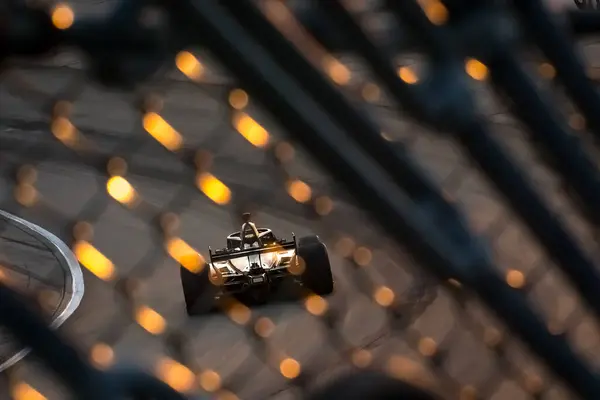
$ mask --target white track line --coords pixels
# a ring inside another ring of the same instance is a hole
[[[10,220],[49,245],[53,247],[59,254],[54,253],[57,256],[62,256],[69,269],[72,283],[71,287],[72,295],[62,312],[55,318],[49,326],[54,329],[59,327],[75,312],[82,300],[84,293],[84,282],[81,268],[77,259],[68,246],[52,233],[32,223],[4,211],[0,209],[0,216]],[[30,349],[23,349],[0,365],[0,372],[14,365],[25,357],[29,353]]]

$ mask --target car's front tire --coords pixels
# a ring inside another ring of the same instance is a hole
[[[314,235],[312,236],[303,237],[298,240],[296,253],[303,268],[301,275],[301,280],[304,286],[316,294],[322,296],[328,295],[332,293],[334,289],[334,282],[329,259],[327,249],[318,236]]]

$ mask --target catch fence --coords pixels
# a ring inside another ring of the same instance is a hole
[[[571,32],[589,33],[600,16],[593,11],[553,14],[538,0],[508,2],[452,0],[286,2],[275,0],[176,1],[73,2],[69,5],[11,1],[3,5],[1,39],[0,139],[1,181],[5,189],[0,208],[50,230],[69,245],[84,270],[85,292],[80,307],[56,333],[45,328],[64,300],[78,293],[68,289],[65,271],[8,220],[3,226],[0,297],[2,384],[13,398],[196,398],[242,399],[335,398],[425,398],[426,394],[451,399],[600,399],[600,383],[595,373],[599,344],[600,280],[597,269],[600,190],[596,134],[600,134],[600,104],[593,78],[596,44],[573,42]],[[337,289],[330,298],[285,289],[267,306],[251,306],[232,300],[220,303],[222,314],[186,317],[179,272],[180,266],[196,271],[206,267],[208,246],[224,247],[226,235],[240,228],[242,212],[252,212],[258,226],[271,227],[278,236],[318,234],[328,247]],[[5,363],[25,346],[33,353],[12,366]],[[38,301],[17,302],[14,294]]]

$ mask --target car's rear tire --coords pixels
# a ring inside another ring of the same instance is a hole
[[[180,267],[180,272],[183,291],[187,315],[197,315],[209,313],[215,310],[216,303],[215,299],[218,289],[209,279],[209,267],[205,266],[200,272],[196,273],[190,271],[184,267]]]
[[[300,259],[299,262],[304,266],[301,276],[301,280],[304,286],[316,294],[322,296],[331,294],[334,289],[334,282],[329,259],[327,249],[318,236],[314,235],[300,238],[297,244],[297,255]]]

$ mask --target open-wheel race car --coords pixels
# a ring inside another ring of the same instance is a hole
[[[182,266],[180,270],[186,308],[188,315],[199,314],[213,310],[217,299],[223,296],[233,296],[257,302],[264,302],[274,290],[280,287],[281,283],[293,281],[315,294],[323,296],[333,293],[334,284],[327,249],[316,234],[297,239],[292,233],[292,240],[278,239],[270,228],[258,228],[250,219],[250,213],[244,213],[241,230],[228,235],[225,248],[213,250],[209,247],[209,260],[206,267],[196,274]]]

